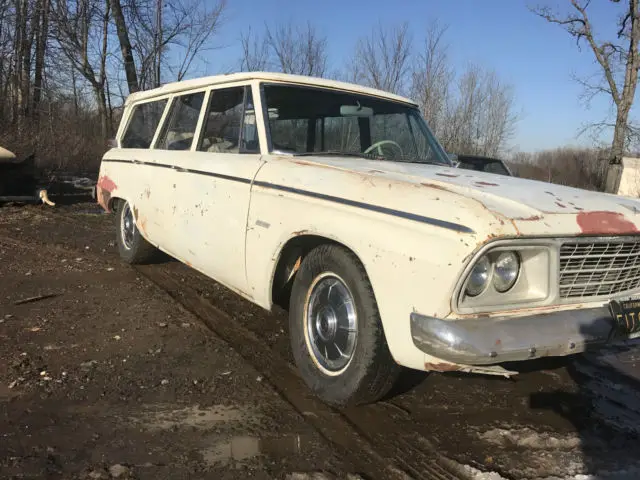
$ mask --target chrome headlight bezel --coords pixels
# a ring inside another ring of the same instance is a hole
[[[507,239],[494,241],[486,244],[474,254],[461,275],[452,300],[452,311],[457,314],[473,314],[494,312],[547,305],[555,302],[557,295],[557,273],[559,252],[556,239]],[[488,287],[481,293],[475,296],[469,296],[466,291],[466,287],[470,274],[478,261],[484,257],[492,258],[492,276],[494,276],[493,263],[498,256],[505,252],[512,252],[519,258],[519,265],[517,277],[510,288],[502,292],[496,290],[493,277]]]

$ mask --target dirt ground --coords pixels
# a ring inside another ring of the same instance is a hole
[[[333,478],[577,478],[640,478],[640,348],[637,342],[574,358],[530,363],[516,379],[449,374],[406,373],[391,396],[377,404],[339,412],[320,403],[307,392],[291,363],[284,312],[267,313],[181,263],[166,257],[156,264],[135,268],[120,263],[115,250],[113,219],[88,200],[66,205],[62,197],[56,207],[28,206],[0,206],[0,478],[278,479]]]

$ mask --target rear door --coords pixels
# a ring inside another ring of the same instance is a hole
[[[246,288],[245,251],[246,222],[249,204],[251,183],[261,165],[261,159],[251,85],[239,85],[211,89],[204,98],[204,107],[198,120],[197,135],[192,141],[181,137],[185,129],[180,126],[178,109],[165,123],[167,127],[157,141],[156,148],[160,158],[163,154],[170,157],[175,175],[169,193],[172,203],[169,216],[173,231],[171,252],[181,260],[233,289],[251,297]],[[175,148],[189,148],[176,156]]]

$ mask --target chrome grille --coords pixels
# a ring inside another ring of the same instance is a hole
[[[580,242],[570,243],[563,243],[560,250],[560,269],[559,286],[561,299],[607,296],[634,290],[640,288],[640,242],[615,242],[599,241],[584,243]]]

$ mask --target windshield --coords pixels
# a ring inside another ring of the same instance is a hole
[[[364,95],[318,88],[287,85],[265,85],[264,89],[268,118],[271,151],[301,155],[322,154],[333,154],[356,155],[374,159],[405,162],[433,163],[451,165],[450,161],[427,127],[417,108],[407,104]]]

